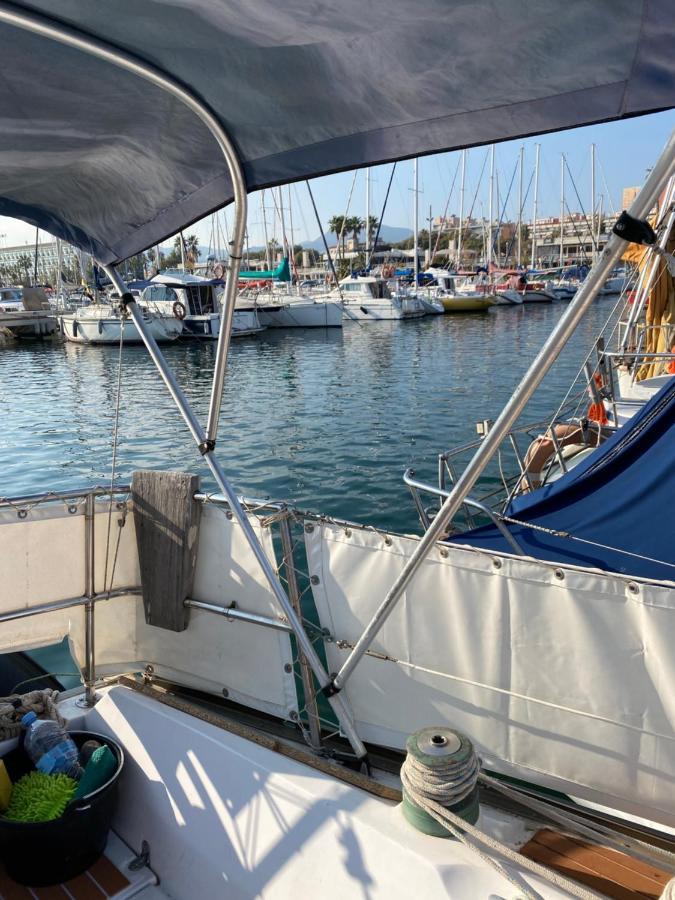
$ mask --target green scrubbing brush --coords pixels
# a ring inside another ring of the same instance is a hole
[[[77,786],[77,782],[64,774],[49,774],[33,771],[19,779],[14,785],[9,806],[4,814],[4,818],[19,822],[43,822],[55,819],[62,815]]]

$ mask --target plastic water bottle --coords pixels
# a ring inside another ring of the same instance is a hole
[[[25,714],[21,720],[23,726],[26,730],[24,745],[25,749],[38,771],[45,773],[63,773],[76,780],[80,779],[83,770],[80,765],[78,748],[65,730],[56,721],[39,719],[34,711]]]

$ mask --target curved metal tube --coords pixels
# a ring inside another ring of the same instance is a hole
[[[234,192],[235,218],[223,307],[206,430],[206,440],[214,441],[217,433],[232,323],[238,287],[238,277],[244,241],[247,212],[247,193],[244,178],[235,147],[220,122],[204,103],[177,81],[155,66],[70,26],[47,19],[39,14],[17,9],[0,1],[0,22],[37,34],[101,59],[140,77],[177,98],[199,118],[214,137],[226,161]]]
[[[0,21],[80,50],[132,73],[176,97],[195,113],[213,135],[227,163],[234,189],[236,216],[214,373],[207,426],[203,429],[145,323],[136,303],[132,299],[126,306],[149,352],[216,480],[240,525],[273,593],[286,616],[322,688],[331,682],[301,622],[283,588],[226,476],[212,452],[217,431],[233,314],[236,300],[239,270],[244,239],[247,208],[246,186],[235,148],[218,120],[205,105],[186,88],[159,69],[138,58],[83,32],[33,13],[17,10],[0,0]],[[358,737],[343,697],[335,696],[330,701],[342,729],[358,758],[366,757],[366,749]],[[126,285],[113,266],[102,266],[121,296],[126,293]]]
[[[476,509],[489,518],[502,535],[516,555],[526,555],[503,521],[486,505],[466,496],[462,504]],[[417,480],[413,477],[412,470],[408,469],[404,472],[403,481],[413,492],[413,499],[417,491],[423,491],[437,497],[445,499],[450,496],[450,492]],[[452,542],[451,536],[447,541]],[[428,520],[425,528],[429,526]]]

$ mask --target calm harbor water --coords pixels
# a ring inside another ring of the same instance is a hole
[[[492,309],[488,314],[447,315],[400,323],[348,324],[342,329],[267,331],[256,337],[235,340],[231,350],[217,453],[238,491],[253,497],[282,499],[306,508],[394,530],[418,530],[418,521],[401,473],[411,464],[421,479],[435,482],[437,452],[475,438],[475,423],[498,413],[565,307],[559,304]],[[109,482],[119,348],[26,342],[0,348],[1,496]],[[122,387],[118,457],[119,482],[125,482],[135,468],[179,468],[201,473],[205,487],[214,487],[190,437],[142,346],[122,350]],[[546,417],[556,408],[612,308],[616,298],[598,300],[527,410],[530,417]],[[187,342],[166,347],[165,354],[199,415],[206,416],[215,344]]]

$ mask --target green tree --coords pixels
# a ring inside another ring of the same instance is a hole
[[[186,265],[186,269],[194,269],[195,265],[199,262],[200,251],[198,235],[192,234],[184,238],[185,243]]]
[[[372,249],[373,243],[379,227],[379,219],[373,216],[369,216],[367,225],[368,229],[368,244]]]
[[[334,233],[336,236],[336,244],[340,239],[340,235],[342,235],[342,246],[338,248],[338,252],[344,255],[344,241],[347,231],[346,223],[347,223],[346,217],[342,215],[334,215],[328,222],[328,228],[330,233]]]
[[[269,258],[272,265],[274,265],[276,258],[276,256],[280,249],[280,245],[276,238],[272,237],[268,241]]]
[[[347,219],[345,226],[345,230],[352,235],[354,241],[355,249],[357,249],[360,235],[365,226],[364,220],[357,216],[352,216]]]
[[[30,272],[33,265],[33,260],[29,254],[24,253],[17,256],[16,268],[20,274],[20,279],[24,281],[26,284],[30,283]]]

